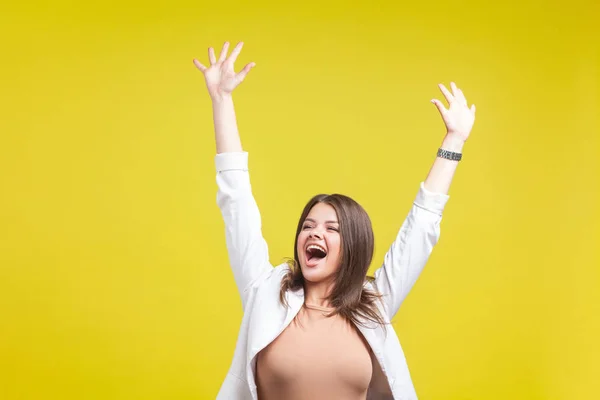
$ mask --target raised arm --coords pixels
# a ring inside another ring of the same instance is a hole
[[[267,245],[262,235],[260,213],[252,193],[248,169],[248,154],[243,151],[239,135],[232,96],[232,92],[244,79],[254,63],[247,64],[242,71],[236,74],[233,67],[244,43],[239,42],[228,58],[227,53],[229,45],[226,41],[217,61],[213,48],[209,48],[210,67],[206,67],[197,60],[193,62],[199,70],[203,72],[209,94],[212,100],[213,116],[217,154],[215,158],[218,191],[217,196],[217,203],[224,219],[227,248],[230,262],[236,283],[242,299],[242,303],[245,307],[248,289],[261,274],[269,272],[272,268],[269,262]]]
[[[436,158],[424,182],[422,182],[413,204],[393,244],[385,255],[383,264],[375,273],[375,282],[378,290],[384,295],[383,299],[389,318],[393,317],[418,278],[440,236],[440,225],[445,205],[449,198],[448,192],[459,161],[446,158],[442,155]],[[441,149],[462,155],[462,149],[472,129],[475,116],[475,106],[468,107],[467,101],[461,90],[451,83],[452,92],[448,91],[443,84],[439,86],[449,104],[448,109],[437,99],[432,100],[438,109],[446,126],[446,135],[442,143]]]

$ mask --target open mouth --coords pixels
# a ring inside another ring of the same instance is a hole
[[[320,246],[315,244],[311,244],[306,247],[306,256],[307,264],[314,265],[327,256],[327,250]]]

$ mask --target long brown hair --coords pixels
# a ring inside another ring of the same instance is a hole
[[[339,194],[319,194],[310,199],[304,208],[298,223],[294,245],[294,260],[287,260],[290,268],[282,282],[280,292],[280,300],[282,304],[287,305],[285,294],[288,290],[294,291],[303,287],[304,281],[299,261],[297,245],[299,235],[306,218],[313,207],[319,203],[324,203],[333,207],[337,214],[339,225],[341,241],[341,256],[340,265],[334,276],[334,284],[331,292],[327,298],[334,309],[330,315],[338,314],[356,324],[364,325],[363,321],[367,320],[381,325],[385,325],[376,303],[381,298],[380,294],[365,287],[365,281],[373,281],[373,277],[366,275],[372,260],[374,249],[374,237],[371,221],[365,210],[354,200],[347,196]]]

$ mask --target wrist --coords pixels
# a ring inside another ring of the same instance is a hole
[[[445,137],[442,143],[441,148],[449,151],[458,153],[462,153],[463,148],[465,143],[464,139],[456,135],[457,134],[448,133]]]
[[[225,94],[217,94],[213,96],[211,96],[211,98],[213,105],[218,105],[224,103],[232,102],[232,97],[231,93],[227,93]]]

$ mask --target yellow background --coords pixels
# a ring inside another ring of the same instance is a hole
[[[235,94],[239,124],[274,264],[293,254],[294,226],[304,203],[316,192],[341,192],[356,198],[371,213],[376,235],[375,268],[398,230],[443,138],[443,124],[430,99],[439,96],[436,83],[456,81],[478,108],[476,124],[451,190],[440,241],[426,269],[395,321],[420,399],[600,399],[599,79],[600,7],[598,1],[422,2],[215,2],[152,1],[34,2],[1,6],[0,187],[0,399],[213,399],[230,364],[242,312],[227,260],[222,222],[215,201],[214,142],[210,104],[201,74],[191,63],[195,56],[206,62],[206,47],[246,41],[237,68],[252,60],[258,64]]]

